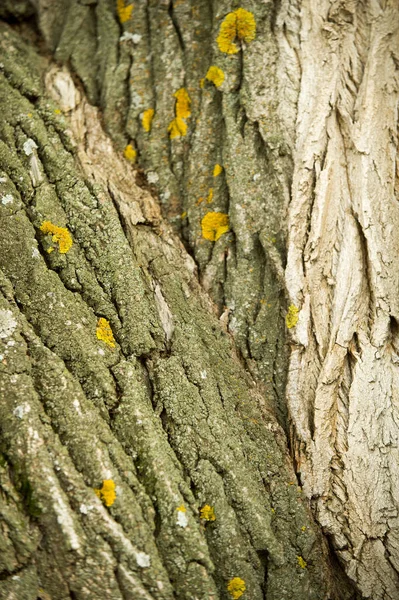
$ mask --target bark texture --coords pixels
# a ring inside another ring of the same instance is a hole
[[[257,25],[255,40],[238,42],[236,54],[222,52],[217,41],[224,19],[241,5],[223,0],[121,0],[35,0],[38,27],[58,62],[67,63],[83,83],[90,102],[101,107],[104,127],[121,151],[128,146],[135,152],[153,193],[157,193],[163,212],[195,259],[201,283],[218,307],[221,322],[234,335],[239,354],[286,431],[290,432],[297,473],[324,531],[362,598],[399,599],[398,463],[397,358],[398,339],[397,276],[398,126],[399,0],[318,0],[245,1],[242,7],[251,12]],[[203,217],[214,212],[229,216],[229,230],[212,242],[204,237]],[[183,88],[191,101],[184,120],[187,130],[174,137],[169,130],[179,111],[176,93]],[[156,307],[163,306],[164,290],[153,286]],[[222,70],[223,81],[207,78],[210,66]],[[6,10],[21,14],[30,7],[22,1]],[[143,125],[148,109],[155,111],[149,130]],[[291,304],[290,332],[287,336],[284,318]],[[171,319],[164,315],[164,325],[169,332]],[[222,165],[221,173],[215,177],[215,165]]]
[[[290,463],[283,434],[266,399],[239,361],[210,301],[198,284],[193,260],[162,219],[151,194],[135,183],[136,172],[114,147],[101,128],[97,109],[89,105],[67,70],[40,58],[15,31],[1,24],[0,114],[0,220],[0,422],[1,426],[0,503],[1,529],[0,596],[1,600],[132,599],[211,599],[235,597],[226,587],[233,578],[245,580],[245,597],[256,600],[354,598],[342,573],[337,587],[325,542],[315,526]],[[72,247],[62,254],[60,241],[43,232],[43,222],[55,224],[72,235]],[[108,344],[96,335],[100,319],[107,319],[113,332]],[[99,498],[95,492],[106,481],[115,483],[116,498]],[[201,520],[199,511],[205,504],[214,508],[216,521]]]

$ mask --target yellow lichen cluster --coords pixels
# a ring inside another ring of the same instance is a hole
[[[123,153],[125,158],[131,162],[134,163],[136,159],[137,153],[133,145],[130,144],[126,146]]]
[[[211,203],[213,200],[213,192],[214,194],[213,188],[210,188],[209,191],[207,201],[207,203]]]
[[[234,577],[236,578],[231,579],[227,585],[227,590],[233,599],[236,600],[241,597],[244,593],[246,589],[245,581],[238,577]]]
[[[175,113],[175,117],[169,125],[168,130],[171,139],[182,136],[185,136],[187,132],[187,124],[185,120],[191,116],[191,100],[186,89],[185,88],[181,88],[175,92],[174,97],[176,98]]]
[[[127,5],[125,0],[117,0],[117,12],[119,19],[120,23],[124,23],[130,20],[132,16],[133,6],[133,4]]]
[[[208,212],[203,218],[201,222],[202,234],[205,239],[212,241],[216,241],[225,233],[229,232],[229,217],[227,214],[219,212]]]
[[[286,315],[286,325],[288,329],[295,327],[298,322],[299,318],[298,316],[299,310],[295,305],[290,305],[288,309],[288,311]]]
[[[238,8],[238,9],[228,14],[227,14],[220,27],[219,34],[216,40],[220,51],[229,54],[236,54],[240,49],[234,41],[236,39],[249,43],[255,38],[256,32],[256,26],[254,14],[242,8]]]
[[[307,567],[307,563],[306,562],[303,558],[302,556],[297,556],[298,565],[303,569],[305,569]]]
[[[112,330],[108,321],[104,318],[99,318],[97,323],[96,334],[97,338],[105,343],[110,347],[115,348],[115,341]]]
[[[218,177],[216,176],[220,175],[223,170],[223,168],[220,164],[216,164],[213,171],[213,177]]]
[[[115,482],[112,480],[103,480],[101,489],[94,489],[96,494],[107,507],[110,507],[115,501],[116,497],[115,486]]]
[[[151,126],[154,115],[154,109],[150,108],[143,112],[142,119],[142,124],[145,131],[148,132],[151,130]]]
[[[70,233],[67,228],[59,227],[55,225],[49,221],[44,221],[39,229],[45,234],[52,234],[52,241],[58,244],[60,253],[64,254],[68,252],[72,246],[72,237]],[[54,250],[51,246],[48,250],[49,253]]]
[[[223,70],[216,66],[210,66],[206,75],[206,79],[212,82],[217,87],[221,86],[223,84],[224,78],[224,74]]]
[[[215,512],[213,507],[209,505],[204,505],[200,510],[200,518],[205,520],[208,521],[215,521],[216,517]]]

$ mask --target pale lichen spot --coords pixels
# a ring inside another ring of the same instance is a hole
[[[120,23],[124,23],[128,21],[132,18],[133,4],[128,4],[127,5],[126,0],[117,0],[117,12],[119,19]]]
[[[154,112],[155,112],[153,108],[148,108],[150,109],[145,110],[142,115],[142,125],[144,129],[146,132],[150,132],[151,128],[152,121],[154,116]]]
[[[186,509],[184,505],[180,505],[176,510],[177,510],[177,522],[176,520],[177,525],[178,525],[183,528],[186,528],[188,524],[188,517]]]
[[[211,66],[208,70],[206,77],[207,80],[213,82],[216,87],[220,87],[223,84],[225,76],[223,70],[220,68],[216,66]]]
[[[112,506],[115,501],[116,497],[115,487],[115,483],[112,479],[108,479],[102,481],[102,487],[98,489],[96,487],[94,490],[96,494],[104,504],[108,507]]]
[[[13,202],[13,196],[10,194],[5,194],[7,195],[3,196],[1,201],[3,205],[5,205],[9,204]]]
[[[36,143],[33,139],[29,138],[28,140],[24,142],[23,147],[24,153],[28,156],[32,155],[33,154],[33,150],[38,148],[37,144]]]
[[[304,560],[302,556],[297,556],[297,559],[299,567],[303,569],[306,569],[307,565],[306,561]]]
[[[146,568],[150,567],[151,563],[151,559],[149,555],[143,552],[138,552],[135,557],[136,559],[137,565],[142,568]]]
[[[239,48],[235,42],[236,39],[249,43],[255,39],[256,31],[256,26],[254,14],[242,8],[238,8],[237,10],[227,14],[220,27],[219,34],[216,40],[220,51],[229,54],[234,54],[238,52]]]
[[[58,244],[59,251],[62,255],[68,252],[72,246],[72,236],[67,228],[60,227],[55,225],[49,221],[44,221],[39,229],[45,234],[51,234],[53,242]],[[49,253],[55,249],[51,246],[48,250]]]
[[[229,231],[229,217],[227,214],[219,212],[208,212],[203,218],[201,222],[202,236],[206,239],[210,241],[217,241],[221,236]]]
[[[286,317],[286,325],[288,329],[295,327],[298,322],[299,318],[298,316],[299,310],[295,305],[290,305],[287,312]]]
[[[216,164],[213,171],[213,177],[217,177],[218,176],[222,173],[223,169],[223,168],[220,164]]]
[[[32,258],[36,259],[40,258],[40,253],[38,249],[39,248],[33,247],[32,250]]]
[[[5,339],[11,336],[15,330],[17,326],[17,322],[13,315],[12,311],[5,309],[0,309],[0,339]]]
[[[231,597],[235,600],[236,600],[241,597],[244,593],[246,589],[245,581],[241,578],[239,577],[235,577],[229,581],[227,585],[227,590]]]
[[[215,512],[213,507],[207,504],[200,509],[200,518],[204,520],[209,521],[211,522],[216,520],[216,517]]]
[[[99,318],[97,324],[96,333],[97,339],[102,341],[110,347],[113,348],[115,347],[115,341],[113,333],[109,323],[105,318]]]
[[[32,407],[28,404],[21,404],[14,409],[13,413],[17,418],[22,419],[26,414],[30,413]]]
[[[133,163],[136,161],[137,153],[135,149],[132,144],[128,144],[125,148],[123,153],[125,158],[130,162]]]
[[[159,175],[154,171],[150,171],[147,173],[147,177],[148,183],[153,184],[154,184],[158,183],[159,179]]]

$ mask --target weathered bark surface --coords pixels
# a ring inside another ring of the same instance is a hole
[[[90,101],[101,107],[104,126],[120,150],[131,143],[165,214],[194,257],[201,282],[218,307],[220,319],[234,335],[238,351],[286,431],[291,427],[292,450],[304,489],[345,570],[364,598],[399,598],[398,465],[397,363],[398,331],[397,204],[399,189],[397,170],[398,124],[399,0],[320,0],[282,0],[278,3],[247,1],[243,7],[254,14],[257,37],[230,56],[218,50],[217,38],[224,16],[240,5],[225,1],[197,0],[183,1],[35,0],[39,28],[56,59],[69,65],[82,81]],[[187,135],[170,139],[168,127],[176,115],[175,92],[184,86],[192,101]],[[201,219],[212,210],[228,214],[230,230],[213,243],[202,236]],[[284,316],[289,302],[299,309],[299,321],[287,338],[292,351],[289,366]],[[223,69],[224,81],[218,87],[204,78],[211,64]],[[155,111],[150,132],[143,129],[142,116],[149,107]],[[27,1],[7,10],[29,12]],[[224,166],[219,177],[212,176],[215,164]]]
[[[284,436],[269,403],[234,354],[233,348],[195,274],[195,264],[163,220],[150,193],[137,186],[133,168],[117,153],[101,128],[97,110],[88,104],[65,68],[55,67],[39,56],[9,27],[1,24],[0,65],[0,187],[0,418],[1,430],[0,503],[1,527],[0,598],[9,600],[62,599],[204,599],[232,597],[225,587],[234,576],[245,580],[247,599],[301,599],[354,598],[342,573],[337,588],[326,545],[312,519],[290,463]],[[69,229],[74,239],[71,249],[64,255],[40,229],[45,220]],[[116,483],[116,500],[107,508],[95,493],[105,479]],[[109,320],[116,342],[112,348],[96,337],[98,317]],[[199,518],[199,509],[207,503],[215,508],[216,520],[208,523]]]
[[[302,74],[292,195],[289,214],[289,246],[287,272],[287,286],[293,303],[300,309],[299,322],[294,331],[287,399],[293,423],[297,468],[308,496],[312,498],[319,522],[331,537],[335,548],[348,573],[366,597],[374,600],[399,598],[399,373],[398,369],[399,265],[398,109],[399,105],[399,4],[396,0],[385,2],[302,3],[303,31],[301,49]]]

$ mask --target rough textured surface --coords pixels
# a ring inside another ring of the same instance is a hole
[[[354,598],[342,573],[336,589],[326,546],[313,522],[286,453],[285,437],[266,400],[236,357],[231,342],[214,313],[213,306],[198,284],[193,261],[163,221],[152,196],[134,183],[135,172],[102,131],[96,109],[87,103],[66,69],[47,65],[8,27],[1,24],[0,127],[0,444],[1,600],[125,599],[227,599],[227,583],[236,576],[246,581],[245,597],[256,600]],[[65,253],[59,253],[58,242],[40,229],[45,220],[70,231],[74,245]],[[100,318],[111,324],[115,346],[95,336]],[[215,508],[215,522],[200,521],[199,509],[207,503]],[[99,491],[107,488],[117,492],[102,503]]]
[[[298,325],[292,331],[293,349],[290,366],[288,397],[297,467],[307,495],[312,498],[317,517],[331,540],[350,577],[357,583],[364,597],[376,600],[399,598],[399,529],[398,446],[399,426],[398,397],[398,340],[399,298],[398,294],[399,216],[398,199],[399,2],[303,2],[301,45],[302,80],[298,111],[294,177],[289,217],[289,241],[287,284],[292,303],[300,309]]]
[[[130,143],[137,151],[137,160],[159,197],[163,213],[177,230],[196,261],[201,282],[216,304],[223,322],[234,335],[238,349],[252,373],[264,385],[266,394],[274,404],[281,424],[287,424],[284,394],[288,357],[284,321],[286,305],[283,275],[286,245],[286,220],[292,164],[291,153],[296,113],[292,109],[299,91],[298,72],[283,65],[279,79],[277,73],[280,56],[293,51],[285,39],[291,36],[292,6],[282,9],[278,18],[274,2],[247,2],[244,8],[252,13],[256,23],[256,38],[249,43],[239,41],[237,54],[227,54],[219,50],[217,39],[223,19],[236,7],[226,1],[196,0],[185,1],[151,0],[123,4],[133,8],[120,19],[115,0],[99,0],[84,4],[75,0],[37,0],[39,27],[57,59],[68,63],[84,84],[89,100],[101,106],[106,130],[121,149]],[[214,241],[203,236],[201,221],[209,211],[228,214],[230,231]],[[176,115],[176,92],[183,88],[191,100],[190,115],[184,119],[185,135],[170,137],[169,127]],[[224,81],[218,87],[206,76],[211,66],[223,71]],[[155,110],[149,132],[143,126],[143,115],[149,109]],[[215,164],[222,167],[221,174],[214,176]]]

